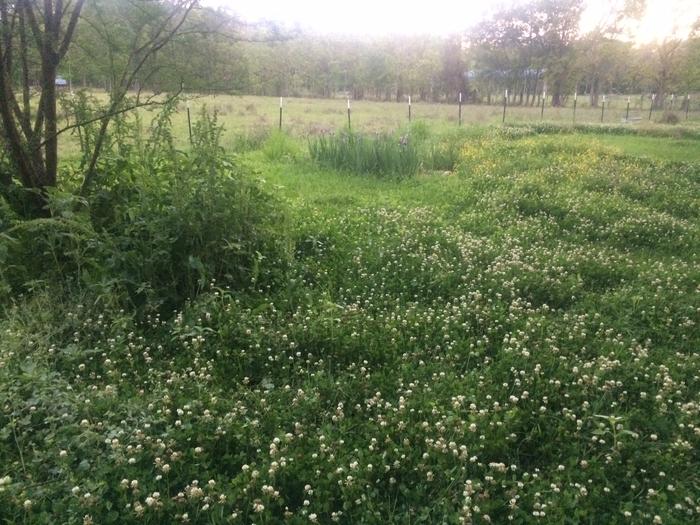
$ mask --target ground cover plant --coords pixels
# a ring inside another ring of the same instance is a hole
[[[241,151],[232,157],[218,149],[218,126],[205,119],[201,162],[144,171],[137,157],[119,157],[111,168],[138,178],[138,185],[87,197],[86,210],[117,200],[117,222],[102,224],[85,215],[82,224],[120,241],[106,257],[90,255],[99,236],[77,239],[58,231],[55,242],[76,242],[73,251],[99,263],[100,277],[51,258],[52,250],[37,249],[22,256],[24,276],[3,264],[2,288],[16,292],[4,298],[0,332],[0,521],[13,523],[693,523],[700,514],[700,357],[698,353],[700,164],[627,155],[597,134],[539,133],[530,129],[481,128],[448,137],[420,125],[410,130],[422,168],[406,180],[334,170],[302,153],[304,141],[281,135],[241,141]],[[134,293],[167,270],[146,257],[152,237],[164,248],[178,245],[196,285],[180,290],[171,275],[149,293]],[[134,289],[104,284],[125,274],[103,267],[123,255],[129,245]],[[0,255],[24,246],[7,211],[2,213]],[[247,209],[261,205],[285,214],[285,222],[270,222]],[[230,259],[229,230],[243,239],[245,259]],[[54,268],[50,286],[35,277]],[[74,220],[71,204],[58,219]]]

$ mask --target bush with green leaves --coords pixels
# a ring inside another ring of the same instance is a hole
[[[137,145],[125,155],[113,151],[101,161],[98,188],[83,199],[56,189],[50,196],[51,217],[27,221],[15,220],[4,229],[0,245],[0,254],[4,259],[2,274],[13,290],[19,292],[41,285],[61,284],[71,289],[91,289],[101,296],[119,297],[130,306],[171,309],[193,297],[212,280],[236,289],[267,285],[280,279],[286,268],[288,250],[283,228],[284,212],[279,203],[254,179],[225,155],[219,144],[221,132],[215,117],[205,113],[194,126],[192,149],[186,153],[176,151],[165,129],[169,123],[162,115],[147,141],[134,141]]]

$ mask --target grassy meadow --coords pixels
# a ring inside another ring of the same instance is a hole
[[[191,119],[195,120],[203,108],[217,114],[226,131],[222,138],[222,146],[228,149],[238,149],[236,138],[242,135],[265,135],[279,126],[279,98],[270,97],[221,95],[211,96],[188,95]],[[347,127],[346,100],[338,99],[283,98],[283,129],[290,134],[303,137],[333,132]],[[351,101],[351,122],[354,130],[369,133],[393,132],[408,125],[408,108],[406,103],[365,101]],[[554,108],[546,106],[543,116],[539,107],[508,106],[506,114],[506,123],[519,125],[544,123],[573,124],[572,100],[568,100],[567,107]],[[458,125],[458,105],[414,102],[412,106],[412,121],[425,123],[433,132],[440,133],[452,130]],[[639,97],[633,97],[630,112],[630,119],[638,119],[622,127],[635,130],[648,131],[666,130],[672,138],[680,126],[670,126],[657,123],[664,113],[655,109],[649,122],[648,100],[641,101]],[[501,124],[503,112],[502,105],[463,105],[462,120],[465,126],[488,126]],[[604,125],[621,126],[626,114],[626,96],[611,96],[605,110]],[[182,102],[172,120],[173,132],[179,147],[188,147],[188,130],[186,104]],[[585,97],[579,97],[575,123],[597,125],[601,119],[601,108],[589,108]],[[693,107],[686,122],[684,112],[676,109],[675,113],[684,128],[700,130],[700,108]],[[68,155],[77,152],[77,138],[69,133],[61,137],[61,147]],[[698,158],[697,149],[693,143],[681,144],[681,150]],[[662,147],[653,141],[648,144],[659,149],[676,148],[675,142],[666,141]],[[153,111],[140,110],[144,122],[149,122]],[[93,93],[100,100],[106,100],[103,93]],[[607,140],[608,135],[601,135],[601,140]],[[691,160],[681,155],[681,159]]]
[[[42,223],[20,230],[4,215],[2,254],[16,257],[0,271],[4,288],[23,291],[3,304],[0,326],[0,523],[381,524],[591,523],[684,524],[700,522],[700,129],[697,125],[565,126],[568,110],[547,109],[543,126],[501,126],[498,107],[465,107],[465,127],[456,130],[456,107],[414,104],[414,126],[406,127],[403,104],[353,102],[353,125],[377,142],[362,143],[338,132],[321,145],[322,133],[344,127],[344,101],[285,100],[285,134],[275,133],[277,100],[250,97],[214,97],[191,102],[218,111],[223,133],[185,158],[176,153],[188,143],[182,105],[172,119],[174,148],[161,154],[146,147],[135,161],[120,157],[104,168],[121,170],[89,203],[92,208],[115,202],[113,215],[101,225],[56,206],[57,230]],[[509,121],[518,124],[540,117],[538,110],[511,108]],[[580,123],[594,122],[599,110],[580,109]]]

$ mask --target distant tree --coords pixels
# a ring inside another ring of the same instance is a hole
[[[540,0],[536,5],[534,15],[544,21],[540,29],[544,55],[543,64],[546,69],[546,76],[548,87],[552,97],[551,102],[553,106],[560,106],[563,101],[563,96],[572,86],[575,55],[574,43],[578,35],[580,18],[583,8],[583,0]]]
[[[625,29],[626,25],[630,20],[639,19],[645,11],[645,0],[614,0],[610,2],[608,11],[603,11],[594,28],[581,38],[578,43],[578,65],[583,76],[589,95],[589,102],[592,107],[597,107],[600,95],[621,71],[628,71],[631,67],[630,52],[631,44],[623,42],[619,39]]]
[[[678,87],[683,93],[700,92],[700,16],[695,23],[688,38],[683,43],[680,52],[680,61]]]
[[[475,55],[478,59],[477,69],[481,75],[486,77],[488,86],[499,85],[500,89],[508,88],[513,97],[518,97],[520,103],[526,102],[542,89],[541,78],[545,77],[552,97],[552,104],[556,106],[562,103],[563,94],[570,86],[574,69],[575,47],[582,7],[582,0],[534,0],[527,3],[514,6],[498,12],[490,19],[478,25],[471,35],[470,41],[475,48]]]
[[[462,36],[454,35],[446,39],[443,45],[441,57],[442,67],[440,78],[442,91],[445,97],[449,100],[456,100],[460,92],[466,94],[468,93],[467,76],[467,69],[463,45]]]
[[[650,80],[651,91],[655,94],[655,107],[662,109],[666,106],[666,98],[679,87],[682,76],[681,67],[683,63],[683,40],[676,38],[667,38],[659,42],[644,47],[641,51],[643,55],[644,65]]]

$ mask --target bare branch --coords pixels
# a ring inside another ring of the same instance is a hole
[[[81,12],[84,4],[84,0],[78,0],[76,5],[72,12],[63,40],[59,48],[58,53],[60,58],[63,58],[68,50],[70,44],[72,40],[77,24]]]
[[[38,145],[35,149],[41,148],[50,140],[57,137],[66,132],[76,128],[83,127],[90,124],[117,116],[140,108],[160,106],[168,104],[177,99],[181,93],[181,89],[178,92],[163,101],[154,101],[155,95],[150,96],[143,102],[138,102],[135,104],[122,108],[104,113],[96,117],[92,118],[66,126],[56,132],[56,134],[52,137],[47,137],[43,142]]]
[[[120,80],[119,91],[114,93],[109,112],[117,111],[129,88],[147,60],[173,38],[184,23],[187,17],[196,4],[198,0],[181,0],[161,24],[153,37],[142,46],[132,53],[127,63],[128,65],[139,53],[144,54],[129,73],[127,65]],[[95,142],[94,150],[81,187],[81,194],[85,193],[90,187],[95,176],[95,169],[106,134],[111,117],[107,116],[103,120]],[[166,29],[184,5],[184,11],[179,20],[170,30]]]
[[[24,10],[26,14],[38,49],[43,49],[43,39],[39,25],[31,3],[29,0],[19,0],[23,5]]]

